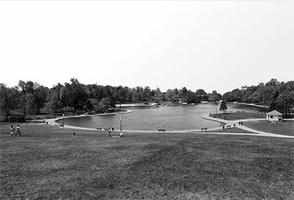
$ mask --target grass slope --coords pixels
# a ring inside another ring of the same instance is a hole
[[[112,139],[103,134],[98,134],[94,132],[76,131],[77,135],[73,136],[72,131],[41,125],[22,125],[23,137],[8,137],[8,124],[0,126],[0,132],[1,172],[0,199],[139,199],[289,199],[294,199],[294,140],[262,137],[183,134],[133,134],[121,139]]]
[[[294,136],[294,122],[292,121],[279,122],[273,123],[266,121],[258,121],[254,122],[247,122],[243,124],[245,125],[256,130],[268,132],[273,133],[286,135],[290,135]]]

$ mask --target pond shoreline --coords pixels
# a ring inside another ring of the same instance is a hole
[[[133,112],[133,110],[125,110],[127,111],[117,112],[106,113],[92,114],[86,114],[76,115],[60,117],[48,119],[41,120],[44,121],[46,122],[44,123],[47,123],[51,125],[58,125],[60,126],[61,124],[57,122],[57,121],[65,119],[80,118],[84,117],[101,116],[105,116],[121,114],[125,114]],[[83,128],[87,128],[85,127],[80,127]],[[73,125],[72,127],[74,127]]]
[[[240,132],[216,132],[218,131],[223,130],[223,126],[219,127],[201,129],[179,130],[166,130],[162,131],[156,130],[123,130],[123,132],[128,134],[143,133],[184,133],[182,134],[187,133],[208,134],[212,134],[231,135],[239,135],[256,136],[269,137],[290,138],[294,138],[294,136],[284,135],[277,134],[260,131],[244,126],[237,125],[238,120],[225,120],[209,117],[209,114],[200,117],[204,119],[216,121],[221,123],[225,126],[229,126],[233,127],[233,124],[236,124],[234,127],[239,128],[244,131],[244,133]],[[46,120],[46,123],[53,126],[57,126],[60,128],[72,129],[76,130],[95,131],[103,133],[104,132],[108,130],[99,130],[96,128],[81,127],[77,126],[66,125],[62,126],[61,124],[56,121],[61,120],[62,120],[62,118],[58,118],[56,119],[50,119]],[[263,120],[265,119],[246,119],[242,121],[256,121]],[[111,133],[120,132],[120,130],[119,130],[115,130]],[[81,115],[77,117],[85,117],[85,115]],[[211,132],[211,131],[215,131],[215,132]]]
[[[227,102],[229,103],[237,105],[241,105],[254,107],[267,109],[268,108],[270,107],[266,105],[261,105],[250,103],[235,102]]]
[[[74,125],[63,124],[62,120],[65,119],[70,119],[87,117],[100,116],[116,115],[121,113],[122,114],[127,114],[133,112],[133,110],[128,110],[125,112],[106,113],[91,115],[86,115],[84,114],[75,116],[57,117],[59,118],[47,119],[41,121],[46,123],[50,125],[55,126],[66,128],[79,130],[100,131],[104,131],[108,129],[108,125],[107,127],[88,127],[84,126]],[[185,129],[172,129],[161,128],[148,130],[140,129],[123,129],[123,132],[132,133],[156,133],[160,132],[169,133],[182,133],[199,132],[214,131],[221,130],[223,125],[221,122],[220,125],[218,125],[211,127],[206,127],[205,125],[201,127],[197,128]],[[113,131],[121,131],[117,129],[116,129]]]
[[[79,130],[98,131],[106,131],[104,130],[98,130],[98,128],[94,128],[77,126],[67,125],[63,125],[57,121],[60,121],[64,119],[74,118],[87,117],[91,115],[80,115],[78,116],[73,116],[63,117],[51,119],[47,119],[46,118],[45,123],[50,125],[53,126],[57,126],[61,128],[65,128]],[[210,128],[205,128],[205,130],[197,129],[179,130],[166,130],[162,131],[156,130],[134,130],[124,129],[123,132],[126,133],[156,133],[160,132],[167,133],[182,133],[201,132],[214,131],[221,130],[222,128],[222,126],[218,127]],[[121,131],[116,129],[113,131],[116,132]]]

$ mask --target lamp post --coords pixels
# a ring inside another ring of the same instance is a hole
[[[123,134],[122,129],[123,129],[122,122],[122,115],[121,104],[121,100],[120,102],[120,136],[121,138]]]
[[[64,127],[64,123],[65,113],[63,113],[63,120],[62,127]]]

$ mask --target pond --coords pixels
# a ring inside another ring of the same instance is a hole
[[[207,120],[201,118],[201,116],[206,115],[210,113],[216,113],[217,109],[217,106],[210,104],[199,104],[192,106],[185,105],[179,106],[164,106],[157,108],[148,109],[144,108],[131,108],[132,112],[121,114],[122,124],[124,130],[156,130],[160,129],[171,130],[189,130],[194,129],[207,128],[218,127],[222,125],[221,123]],[[101,116],[99,115],[89,116],[77,118],[71,118],[65,119],[65,124],[73,126],[93,128],[112,128],[119,129],[120,125],[120,114],[115,114],[113,115],[105,115]],[[235,105],[229,105],[227,109],[234,111],[256,111],[256,108],[239,107]]]

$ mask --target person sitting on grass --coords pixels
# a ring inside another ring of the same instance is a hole
[[[13,125],[11,125],[10,128],[11,134],[10,132],[11,136],[15,135],[15,131],[14,133],[15,130]]]
[[[110,136],[114,139],[118,139],[123,137],[123,133],[121,131],[119,135],[116,135]]]

